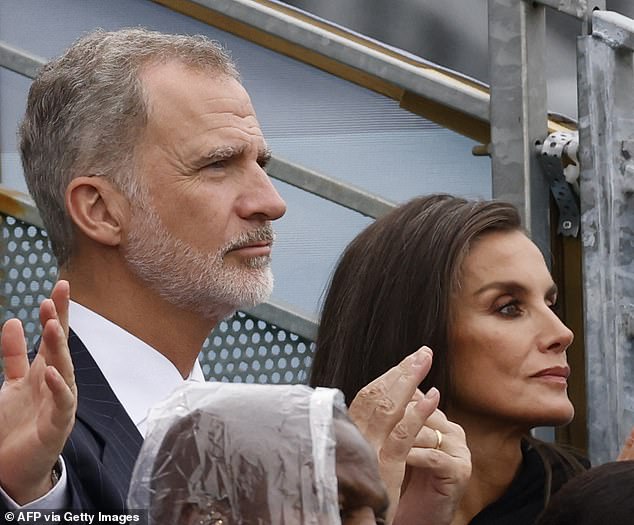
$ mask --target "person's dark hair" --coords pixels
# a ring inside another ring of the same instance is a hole
[[[421,386],[424,392],[434,385],[442,392],[441,409],[451,395],[451,359],[447,352],[451,321],[450,301],[452,294],[460,284],[460,268],[473,243],[489,232],[521,230],[521,220],[515,207],[508,203],[493,201],[473,201],[446,195],[433,195],[414,199],[375,221],[353,240],[343,253],[331,281],[322,312],[310,378],[310,386],[330,386],[343,390],[348,405],[360,389],[424,344],[434,351],[433,367]]]
[[[632,523],[634,514],[634,499],[631,494],[634,486],[634,461],[621,461],[608,463],[591,469],[577,476],[564,485],[552,498],[549,504],[537,521],[536,525],[594,525],[598,523],[605,523],[611,525],[624,525]]]
[[[444,194],[437,194],[414,199],[375,221],[357,236],[342,254],[328,289],[322,312],[310,378],[310,385],[336,387],[343,391],[348,405],[363,387],[424,345],[430,347],[434,354],[432,368],[420,387],[425,392],[434,385],[441,393],[441,409],[445,410],[453,397],[452,364],[449,346],[452,323],[451,297],[460,286],[463,262],[474,244],[490,233],[504,231],[523,231],[518,210],[512,205],[501,201],[469,200]],[[570,477],[586,468],[577,455],[557,446],[542,442],[527,435],[525,442],[539,454],[545,469],[544,501]]]

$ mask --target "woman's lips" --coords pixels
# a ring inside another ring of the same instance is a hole
[[[570,368],[566,366],[562,367],[560,366],[545,369],[530,377],[532,377],[544,381],[560,384],[567,384],[567,380],[570,374]]]

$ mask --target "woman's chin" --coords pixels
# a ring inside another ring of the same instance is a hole
[[[568,402],[552,408],[552,409],[547,412],[543,412],[535,418],[537,422],[534,426],[555,426],[555,427],[567,425],[573,420],[575,413],[572,403]]]

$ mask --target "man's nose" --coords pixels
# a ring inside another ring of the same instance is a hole
[[[253,177],[249,177],[249,187],[245,191],[240,201],[240,215],[246,219],[255,219],[272,221],[278,219],[283,216],[286,211],[286,204],[274,186],[270,178],[263,168],[258,165]]]

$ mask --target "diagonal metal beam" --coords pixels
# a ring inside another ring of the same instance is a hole
[[[395,207],[394,203],[355,187],[273,156],[267,165],[267,172],[271,177],[294,186],[369,217],[376,218],[388,212]]]
[[[0,66],[32,79],[36,75],[39,68],[47,62],[42,58],[11,46],[4,41],[0,41]]]
[[[317,320],[307,315],[299,313],[289,305],[274,301],[269,301],[248,309],[243,310],[253,316],[278,326],[307,339],[315,341],[317,335],[318,325]]]

